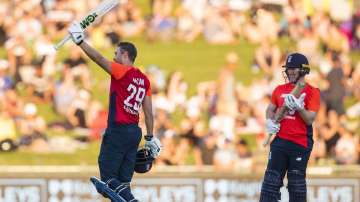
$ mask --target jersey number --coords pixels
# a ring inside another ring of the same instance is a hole
[[[126,91],[130,92],[130,94],[124,101],[124,105],[138,112],[138,111],[140,108],[143,100],[145,96],[145,89],[141,87],[136,87],[135,85],[131,84],[130,83]],[[134,99],[135,97],[135,101]]]

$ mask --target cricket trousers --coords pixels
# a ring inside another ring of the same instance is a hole
[[[129,125],[120,125],[108,127],[105,132],[101,145],[100,153],[98,159],[101,180],[105,182],[123,198],[127,201],[130,201],[134,199],[134,197],[131,193],[130,187],[130,183],[133,176],[137,150],[142,136],[141,128],[134,124]]]
[[[265,173],[261,189],[260,202],[278,202],[281,198],[280,189],[283,185],[283,180],[286,173],[288,181],[287,188],[289,192],[289,202],[306,202],[307,193],[306,180],[306,170],[308,161],[311,153],[311,149],[309,150],[302,148],[294,143],[289,142],[289,144],[281,144],[281,147],[272,144],[270,148],[268,163]],[[275,143],[283,140],[278,140],[274,139]],[[282,145],[286,145],[285,147]]]

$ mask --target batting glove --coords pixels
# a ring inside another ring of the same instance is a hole
[[[266,122],[265,126],[266,130],[267,133],[270,134],[277,134],[279,132],[280,128],[280,124],[275,122],[275,121],[271,119],[267,119]]]
[[[291,94],[287,94],[284,99],[286,107],[293,111],[296,111],[304,109],[304,101],[306,94],[307,93],[302,93],[300,97],[298,98]]]
[[[162,145],[159,139],[155,137],[152,135],[146,135],[145,138],[145,148],[150,150],[151,151],[151,155],[153,158],[157,158],[159,156],[162,149]]]
[[[75,21],[74,21],[69,28],[68,31],[71,36],[72,39],[75,44],[80,45],[83,41],[85,37],[84,33],[79,23]]]

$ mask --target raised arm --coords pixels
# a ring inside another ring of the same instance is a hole
[[[104,57],[96,50],[87,43],[84,40],[84,34],[79,23],[74,21],[68,30],[68,31],[74,43],[78,45],[86,54],[90,59],[96,63],[109,74],[111,74],[111,62]]]
[[[87,43],[84,40],[79,46],[86,54],[89,58],[97,64],[109,74],[111,75],[111,62],[104,57],[96,50]]]

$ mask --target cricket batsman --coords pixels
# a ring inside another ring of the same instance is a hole
[[[312,150],[313,142],[312,136],[313,132],[312,124],[317,114],[320,104],[320,90],[306,83],[298,98],[290,93],[295,86],[297,82],[305,82],[303,77],[310,72],[308,60],[305,56],[299,53],[288,54],[284,67],[288,83],[276,87],[271,96],[271,102],[267,108],[266,113],[266,131],[270,134],[277,134],[270,145],[270,150],[268,162],[261,189],[260,202],[278,202],[281,198],[280,189],[283,185],[283,180],[286,173],[288,181],[287,190],[288,188],[290,202],[307,202],[306,172],[307,164]],[[277,111],[281,106],[286,106],[287,112],[283,118],[279,123],[275,122],[274,118]]]
[[[109,109],[108,124],[102,140],[100,152],[98,159],[101,181],[94,178],[91,179],[98,191],[105,197],[109,198],[114,202],[133,202],[137,201],[131,193],[130,184],[133,176],[138,146],[142,137],[141,129],[138,125],[139,119],[139,112],[142,107],[145,117],[145,123],[147,131],[147,135],[145,135],[145,146],[150,152],[153,158],[157,158],[161,150],[161,144],[159,140],[153,136],[153,119],[150,82],[146,75],[133,65],[137,55],[136,47],[131,42],[120,42],[116,48],[114,55],[113,61],[109,61],[97,51],[84,41],[84,34],[79,22],[73,22],[68,30],[74,43],[80,47],[86,54],[91,59],[111,76],[109,99]]]

